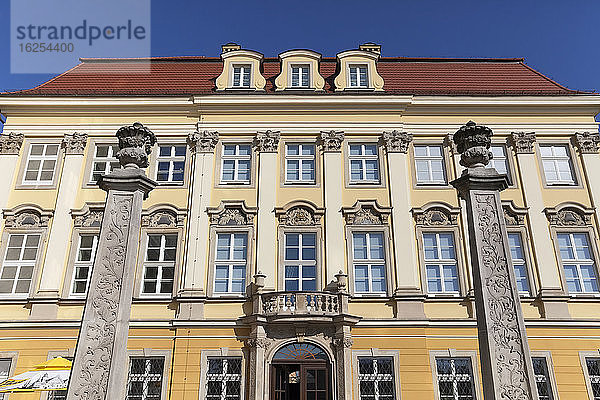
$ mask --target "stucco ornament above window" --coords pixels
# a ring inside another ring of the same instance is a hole
[[[243,200],[241,201],[229,201],[225,200],[217,207],[210,207],[206,209],[209,216],[211,225],[253,225],[255,216],[257,212],[257,207],[248,207]]]
[[[167,204],[159,204],[161,205],[156,205],[142,212],[141,226],[145,227],[149,227],[153,228],[156,227],[171,228],[184,226],[184,223],[186,215],[186,210],[182,210]]]
[[[415,219],[417,225],[422,226],[436,227],[437,226],[456,226],[458,223],[458,216],[460,212],[460,209],[441,202],[431,202],[419,208],[414,208],[411,210]]]
[[[592,216],[594,211],[580,204],[571,202],[560,203],[556,208],[546,208],[544,211],[549,221],[551,226],[590,226],[592,223]]]
[[[84,204],[84,207],[78,210],[71,210],[71,214],[74,220],[74,226],[79,227],[100,227],[102,222],[105,206],[105,202],[92,202]]]
[[[387,224],[391,211],[391,207],[380,206],[376,200],[358,200],[353,207],[348,207],[342,208],[342,212],[348,225],[380,225]]]
[[[514,202],[511,200],[509,201],[502,201],[502,204],[505,222],[506,226],[525,226],[525,218],[527,214],[527,208],[523,208],[516,206]]]
[[[5,226],[9,228],[36,228],[47,227],[49,220],[53,215],[53,211],[42,209],[36,205],[30,204],[23,204],[11,209],[6,209],[2,212],[5,219]]]
[[[222,46],[222,51],[221,58],[223,61],[223,70],[215,82],[218,91],[233,89],[238,90],[265,91],[266,80],[261,73],[261,63],[264,57],[261,53],[254,51],[241,49],[241,46],[234,43],[229,43]]]
[[[325,82],[324,78],[319,74],[319,63],[322,55],[310,50],[291,50],[280,54],[279,57],[281,64],[281,71],[275,81],[276,91],[280,91],[288,89],[309,90],[320,91],[324,90]]]
[[[372,43],[368,43],[360,46],[358,50],[349,50],[337,54],[337,58],[339,66],[339,72],[334,81],[335,87],[335,91],[364,90],[383,91],[384,81],[377,71],[377,62],[380,56],[381,46]]]
[[[275,213],[280,223],[280,224],[288,226],[309,226],[318,225],[324,213],[324,209],[318,207],[311,202],[302,200],[294,201],[287,204],[283,207],[275,209]]]

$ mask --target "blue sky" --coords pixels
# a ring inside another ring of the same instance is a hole
[[[152,4],[152,56],[184,55],[219,55],[221,44],[232,40],[271,57],[290,48],[309,48],[326,55],[333,55],[342,50],[356,48],[358,44],[369,41],[380,43],[385,56],[466,57],[524,57],[529,65],[570,88],[600,91],[600,53],[598,49],[600,0],[581,1],[479,0],[475,1],[449,0],[318,0],[291,1],[287,0],[234,0],[222,1],[154,0]],[[12,90],[33,87],[54,75],[11,74],[8,54],[9,38],[9,0],[0,0],[0,45],[3,51],[0,61],[0,90]]]

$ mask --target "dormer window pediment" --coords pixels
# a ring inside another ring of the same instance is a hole
[[[321,59],[321,54],[308,50],[292,50],[280,54],[279,57],[281,64],[281,72],[275,81],[276,91],[289,90],[311,90],[320,91],[324,89],[325,81],[319,72],[319,63]]]
[[[266,80],[261,73],[261,65],[263,58],[262,54],[254,51],[242,49],[238,46],[234,48],[225,48],[225,45],[221,56],[223,63],[223,71],[216,80],[217,91],[228,90],[246,90],[265,91]]]
[[[334,82],[336,91],[357,90],[362,90],[383,91],[384,80],[378,73],[377,68],[377,61],[380,56],[378,52],[363,50],[350,50],[339,53],[337,56],[339,67],[339,72]]]

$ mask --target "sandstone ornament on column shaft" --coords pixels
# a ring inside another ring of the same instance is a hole
[[[135,269],[141,222],[142,201],[157,184],[147,177],[142,169],[148,165],[148,156],[156,140],[154,134],[140,123],[136,123],[131,126],[122,127],[117,132],[120,149],[116,156],[123,167],[101,177],[98,182],[99,186],[108,193],[100,232],[98,248],[93,268],[67,394],[67,400],[109,400],[126,398],[128,370],[127,342],[135,273]]]
[[[508,244],[508,238],[499,193],[509,185],[506,175],[501,175],[493,168],[485,168],[491,157],[490,150],[492,131],[488,128],[470,121],[453,135],[458,150],[462,155],[461,164],[467,168],[460,177],[451,183],[466,201],[469,236],[473,242],[470,246],[470,257],[472,268],[484,394],[485,400],[538,400],[535,379],[513,267]]]

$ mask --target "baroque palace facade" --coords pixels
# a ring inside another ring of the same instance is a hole
[[[7,120],[0,141],[2,232],[0,246],[0,378],[19,373],[54,356],[73,357],[98,242],[106,195],[95,182],[118,167],[116,130],[139,121],[158,137],[145,173],[158,184],[143,202],[127,348],[127,399],[288,400],[483,399],[470,247],[464,203],[450,183],[463,173],[451,135],[471,120],[493,129],[491,166],[508,177],[510,185],[501,195],[508,240],[540,399],[600,399],[600,335],[599,240],[600,162],[597,114],[600,110],[599,95],[566,89],[516,59],[424,59],[381,57],[379,46],[369,43],[329,58],[308,50],[289,50],[272,59],[229,43],[219,57],[179,57],[144,59],[85,59],[75,68],[33,89],[0,94],[0,110]],[[5,394],[8,399],[62,399],[65,392]]]

